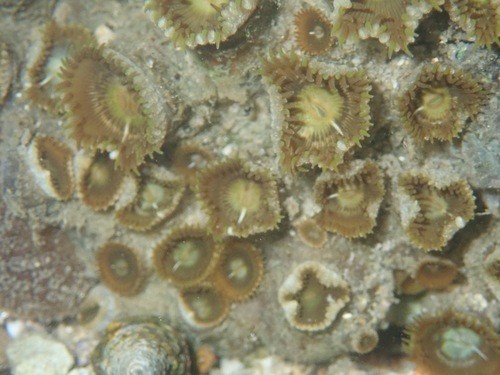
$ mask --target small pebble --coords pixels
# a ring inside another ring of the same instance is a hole
[[[90,368],[75,368],[68,373],[68,375],[95,375],[95,372]]]
[[[24,331],[25,325],[23,321],[19,320],[9,320],[5,325],[6,330],[9,336],[14,339],[18,338],[23,331]]]
[[[100,24],[95,30],[94,34],[99,44],[106,44],[115,39],[116,38],[116,34],[107,26],[103,24]]]
[[[63,344],[55,340],[37,335],[20,337],[9,344],[7,351],[7,356],[12,369],[12,375],[66,375],[74,363],[74,358]]]

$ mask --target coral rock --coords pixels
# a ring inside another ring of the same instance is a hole
[[[36,244],[32,239],[32,232],[27,223],[18,219],[12,219],[7,225],[1,229],[0,238],[0,303],[2,308],[11,311],[21,317],[50,321],[57,320],[76,314],[79,303],[82,301],[93,282],[85,276],[84,265],[77,259],[73,245],[63,232],[56,228],[48,228],[40,233]]]

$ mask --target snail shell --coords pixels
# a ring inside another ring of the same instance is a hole
[[[191,373],[191,360],[187,343],[184,338],[171,327],[160,319],[153,317],[136,317],[117,321],[109,325],[105,335],[92,354],[92,363],[97,375],[147,375],[152,374],[163,375],[186,375]]]

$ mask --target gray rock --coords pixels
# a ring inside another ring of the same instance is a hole
[[[10,364],[13,370],[13,375],[66,375],[74,363],[74,359],[72,355],[62,343],[39,335],[22,337],[12,342],[7,349],[7,356]]]

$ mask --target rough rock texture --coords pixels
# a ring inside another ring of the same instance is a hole
[[[76,313],[78,305],[92,284],[92,280],[85,275],[83,265],[78,259],[73,245],[63,232],[55,228],[48,228],[36,234],[38,238],[34,239],[32,231],[25,221],[13,218],[2,229],[0,235],[0,307],[12,312],[19,316],[46,321],[57,320]]]
[[[71,367],[73,366],[74,360],[72,355],[62,343],[46,337],[35,335],[22,337],[12,342],[7,351],[8,358],[13,370],[13,375],[23,375],[27,374],[38,375],[66,375]]]

